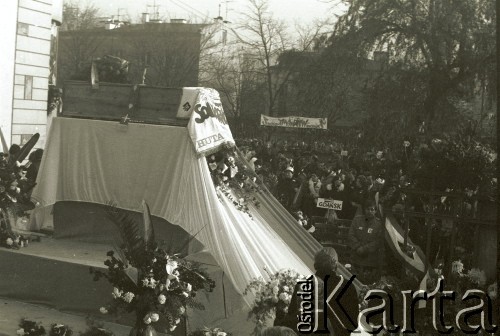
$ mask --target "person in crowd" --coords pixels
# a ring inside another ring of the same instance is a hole
[[[349,231],[349,240],[352,251],[352,263],[361,281],[365,283],[372,283],[378,280],[381,274],[381,270],[384,260],[383,249],[384,251],[384,237],[382,223],[375,215],[377,211],[376,206],[374,201],[369,199],[364,202],[362,208],[362,213],[358,213],[352,221]]]
[[[293,167],[287,167],[278,181],[277,188],[278,198],[282,204],[286,209],[291,210],[292,208],[293,202],[299,188],[299,186],[296,180],[293,176],[294,171]]]
[[[308,217],[316,216],[320,216],[324,211],[324,209],[317,208],[316,204],[319,197],[319,192],[321,188],[321,182],[318,176],[314,173],[312,173],[309,178],[307,182],[307,189],[303,198],[302,203],[302,208]]]
[[[384,213],[383,209],[383,205],[381,201],[382,196],[382,192],[384,188],[385,180],[380,176],[374,181],[373,188],[370,190],[369,195],[369,199],[370,199],[374,200],[377,211],[376,215],[378,216],[376,217],[382,218]]]
[[[310,162],[305,166],[304,170],[306,173],[307,174],[313,174],[318,175],[319,173],[319,163],[320,165],[319,159],[317,155],[312,155]]]
[[[21,147],[20,146],[16,144],[12,144],[9,150],[8,155],[9,153],[8,160],[8,164],[14,167],[18,166],[16,165],[17,159],[21,151]]]
[[[328,281],[328,290],[333,291],[338,285],[341,289],[336,292],[331,300],[338,300],[339,305],[333,305],[325,309],[322,307],[316,307],[318,316],[318,321],[324,321],[324,314],[327,314],[327,326],[328,330],[323,333],[314,333],[321,335],[347,336],[358,328],[358,316],[359,312],[357,292],[353,285],[345,287],[349,279],[346,279],[336,273],[338,261],[338,255],[334,248],[326,247],[320,250],[315,254],[314,261],[315,272],[314,276],[317,286],[313,290],[317,290],[319,302],[324,302],[324,298],[328,298],[333,292],[325,293],[324,280]],[[295,330],[300,334],[297,328],[299,314],[300,316],[301,298],[297,293],[301,291],[300,282],[295,287],[293,295],[286,316],[279,322],[283,325]]]
[[[36,149],[36,150],[32,152],[29,156],[28,162],[26,165],[26,178],[30,181],[36,181],[36,180],[40,166],[43,154],[43,149]]]
[[[342,201],[342,210],[336,210],[335,213],[336,218],[341,219],[349,219],[349,220],[353,218],[357,208],[353,206],[351,201],[349,192],[345,188],[345,186],[341,178],[334,181],[333,190],[333,194],[332,196],[334,200]]]

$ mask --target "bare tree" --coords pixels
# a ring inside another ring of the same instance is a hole
[[[295,48],[301,51],[310,51],[319,49],[319,44],[326,42],[326,38],[331,31],[333,27],[333,23],[328,19],[323,20],[315,20],[309,24],[304,24],[298,21],[295,22],[295,31],[297,35],[297,40]]]
[[[70,30],[76,30],[89,29],[97,27],[99,23],[99,10],[94,4],[87,2],[85,5],[78,1],[70,0],[72,1],[65,1],[63,8],[63,22],[61,26],[61,31]]]
[[[268,0],[249,0],[248,10],[242,14],[244,24],[239,27],[243,33],[238,34],[241,43],[245,45],[253,54],[255,63],[260,66],[256,69],[265,76],[268,100],[268,111],[270,115],[275,115],[275,102],[276,98],[275,89],[273,86],[272,68],[280,54],[291,47],[287,34],[287,28],[284,22],[273,17],[268,7]]]

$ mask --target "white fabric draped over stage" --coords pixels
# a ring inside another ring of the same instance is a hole
[[[321,247],[286,211],[271,195],[258,194],[261,204],[259,208],[251,208],[252,218],[235,208],[231,201],[224,196],[217,196],[205,158],[197,158],[186,128],[167,126],[139,124],[122,125],[117,122],[64,118],[55,118],[52,124],[33,197],[41,203],[40,211],[58,201],[78,201],[105,204],[113,200],[119,208],[140,211],[141,200],[146,200],[153,214],[181,227],[201,242],[240,293],[252,278],[258,276],[266,277],[264,266],[273,272],[283,268],[292,268],[303,274],[311,274],[314,253]],[[47,225],[39,221],[45,217],[35,215],[35,226]]]

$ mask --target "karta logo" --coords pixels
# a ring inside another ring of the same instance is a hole
[[[493,306],[491,298],[483,291],[475,289],[468,289],[460,299],[460,306],[466,306],[458,312],[452,321],[446,321],[445,312],[445,300],[450,305],[457,305],[457,296],[455,292],[444,290],[444,279],[440,278],[435,289],[431,293],[421,290],[415,291],[407,290],[401,291],[402,301],[402,307],[395,307],[393,297],[383,290],[371,290],[367,292],[363,300],[368,303],[371,301],[375,304],[361,311],[357,317],[358,325],[371,334],[377,334],[384,330],[391,333],[416,333],[415,326],[415,311],[420,300],[432,303],[432,324],[437,334],[450,334],[457,330],[467,334],[472,334],[476,335],[482,331],[493,334],[497,332],[498,326],[493,323]],[[343,323],[342,328],[352,333],[360,333],[359,329],[353,330],[356,325],[353,321],[355,317],[349,315],[347,310],[342,305],[341,299],[353,283],[355,274],[347,282],[343,278],[330,292],[329,275],[322,282],[312,275],[307,278],[298,282],[298,290],[296,294],[300,299],[300,310],[297,316],[297,330],[303,334],[320,333],[330,332],[329,327],[333,323]],[[403,318],[402,325],[396,324],[394,320],[395,309],[401,309]],[[327,321],[327,315],[335,316],[337,321]],[[382,324],[376,324],[372,321],[381,319]],[[325,295],[318,295],[321,291]]]

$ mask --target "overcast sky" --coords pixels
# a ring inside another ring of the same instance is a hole
[[[160,17],[193,19],[202,22],[204,17],[213,18],[219,16],[219,3],[220,5],[220,15],[226,19],[236,23],[239,13],[246,10],[249,0],[142,0],[84,0],[80,3],[92,3],[101,9],[101,15],[106,16],[117,15],[119,10],[121,15],[127,14],[134,23],[139,19],[141,13],[148,11],[154,13],[153,5],[159,6],[158,10]],[[326,0],[269,0],[270,10],[274,13],[275,17],[281,18],[292,24],[298,20],[302,23],[309,23],[318,18],[323,19],[327,17],[332,17],[331,7],[334,6]]]

